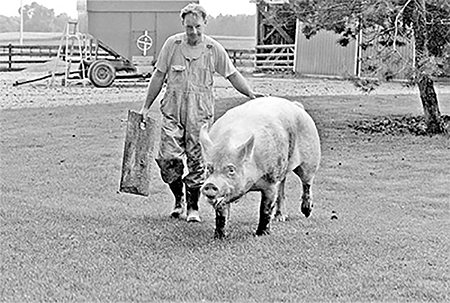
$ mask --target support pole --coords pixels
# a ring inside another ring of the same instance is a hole
[[[20,31],[19,44],[22,45],[23,45],[23,0],[21,0],[20,5]]]

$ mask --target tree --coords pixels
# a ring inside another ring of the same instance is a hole
[[[256,29],[255,26],[255,15],[238,15],[234,16],[230,15],[220,15],[216,17],[209,16],[208,19],[207,33],[210,35],[229,36],[255,36]]]
[[[439,73],[443,67],[442,60],[449,57],[450,46],[450,5],[448,0],[339,0],[332,1],[323,0],[290,0],[288,5],[295,12],[294,16],[304,23],[303,32],[306,37],[311,37],[320,30],[330,30],[342,35],[338,42],[345,47],[351,39],[356,39],[361,31],[371,34],[372,39],[365,41],[362,47],[368,47],[375,41],[390,47],[395,54],[396,48],[404,43],[405,39],[413,37],[415,42],[415,57],[413,79],[418,86],[423,107],[425,120],[428,134],[438,134],[444,132],[441,121],[438,101],[434,87],[433,76]],[[404,60],[404,64],[410,63]]]
[[[430,60],[429,43],[429,36],[426,24],[426,5],[425,0],[414,0],[415,13],[413,16],[413,23],[416,50],[415,65],[417,69],[417,74],[416,79],[419,89],[421,99],[424,110],[424,115],[427,126],[427,131],[431,134],[443,133],[443,130],[441,124],[438,100],[430,73],[427,69]]]
[[[53,24],[53,30],[51,31],[55,31],[62,32],[65,28],[65,27],[70,19],[70,18],[66,13],[62,13],[55,17]]]
[[[20,19],[16,17],[8,17],[0,15],[0,33],[7,32],[15,32],[19,31],[20,25]]]
[[[25,5],[23,8],[23,13],[24,29],[25,31],[42,32],[49,32],[52,30],[54,18],[54,9],[49,9],[35,2],[32,2],[31,5]]]
[[[68,15],[64,13],[59,15],[55,17],[54,9],[49,9],[44,6],[39,4],[36,2],[32,2],[31,5],[26,5],[23,7],[24,17],[24,31],[42,32],[46,32],[63,31],[65,26],[70,19]]]

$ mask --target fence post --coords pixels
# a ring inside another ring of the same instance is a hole
[[[9,43],[8,48],[8,54],[9,52],[8,56],[9,60],[8,65],[8,70],[11,71],[12,69],[12,45],[13,44]]]

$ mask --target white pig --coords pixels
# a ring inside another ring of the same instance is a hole
[[[201,199],[205,200],[215,207],[216,215],[215,238],[223,238],[226,234],[225,227],[229,214],[230,203],[236,201],[249,191],[261,191],[260,217],[256,235],[265,235],[270,233],[270,225],[273,215],[280,220],[285,220],[284,207],[284,187],[287,173],[293,171],[301,180],[303,187],[301,210],[307,218],[312,211],[311,188],[315,174],[318,169],[321,155],[320,148],[320,139],[314,121],[304,109],[303,104],[276,97],[265,97],[252,100],[244,104],[231,109],[213,124],[208,133],[208,125],[201,127],[200,138],[204,160],[207,166],[207,174],[206,179],[201,189]]]

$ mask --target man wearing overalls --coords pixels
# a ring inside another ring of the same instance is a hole
[[[161,176],[164,182],[168,184],[175,198],[175,205],[171,217],[181,217],[184,212],[185,200],[187,205],[187,222],[200,222],[198,207],[199,190],[202,184],[204,176],[204,168],[199,141],[199,133],[201,126],[207,123],[212,125],[214,117],[213,78],[214,71],[227,79],[236,90],[252,99],[256,97],[243,76],[236,70],[222,45],[211,38],[203,34],[207,21],[206,11],[200,5],[191,3],[181,10],[181,17],[185,32],[170,37],[166,40],[158,58],[155,71],[150,81],[145,102],[140,113],[146,116],[151,106],[162,89],[164,81],[167,80],[166,92],[161,102],[162,121],[161,140],[157,163],[161,171]],[[188,173],[183,179],[184,166],[183,159],[185,155]],[[185,184],[186,198],[183,190]]]

